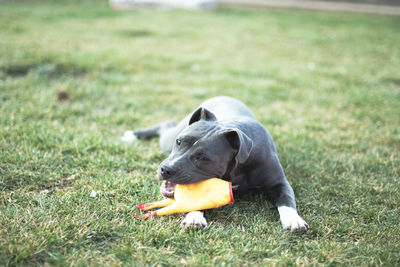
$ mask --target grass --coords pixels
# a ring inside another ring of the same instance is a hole
[[[0,4],[0,189],[0,265],[12,266],[39,265],[190,265],[194,266],[323,265],[379,265],[394,266],[400,264],[399,190],[400,162],[400,52],[399,17],[273,9],[261,10],[220,9],[212,12],[152,11],[114,12],[103,3],[99,5],[44,2],[9,2]],[[300,234],[281,230],[277,211],[261,196],[244,196],[233,205],[210,211],[208,215],[209,227],[202,231],[191,229],[181,230],[179,224],[183,216],[175,215],[144,221],[136,219],[134,204],[159,199],[159,182],[155,179],[156,167],[166,156],[159,151],[157,140],[126,145],[118,140],[125,130],[141,128],[171,118],[178,120],[205,99],[217,95],[229,95],[245,101],[274,137],[285,171],[296,193],[300,213],[312,228],[307,234]],[[67,92],[71,98],[61,101],[57,99],[58,92]],[[95,198],[90,196],[92,190],[100,191]]]

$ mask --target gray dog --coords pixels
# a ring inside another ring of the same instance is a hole
[[[220,96],[208,100],[201,104],[199,108],[180,122],[177,126],[171,121],[159,124],[145,129],[134,131],[127,131],[123,137],[123,141],[131,141],[137,138],[144,139],[160,136],[160,146],[163,151],[170,154],[160,165],[158,169],[158,178],[164,181],[160,189],[162,194],[167,197],[173,197],[175,184],[189,184],[214,177],[220,178],[232,182],[233,190],[246,191],[254,188],[265,192],[272,203],[277,206],[283,228],[286,229],[308,231],[308,225],[297,213],[294,193],[285,175],[277,155],[276,148],[270,135],[263,126],[255,118],[247,106],[238,100],[228,97]],[[194,225],[202,228],[208,225],[203,211],[194,211],[188,213],[182,222],[182,226]]]

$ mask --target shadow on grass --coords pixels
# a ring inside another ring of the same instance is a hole
[[[43,62],[9,65],[8,66],[0,67],[0,74],[1,72],[5,75],[0,75],[11,78],[17,78],[27,76],[29,73],[34,72],[49,79],[56,79],[67,76],[72,76],[75,78],[84,78],[89,71],[84,67],[69,63],[56,63],[49,61]]]
[[[140,38],[149,37],[153,35],[154,35],[154,33],[150,31],[146,30],[125,30],[120,32],[123,36],[131,38]]]

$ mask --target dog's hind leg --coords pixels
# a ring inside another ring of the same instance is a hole
[[[160,123],[146,128],[133,131],[133,132],[138,139],[150,139],[159,136],[166,130],[175,127],[175,123],[172,121],[165,121],[167,122]]]
[[[160,136],[160,142],[159,140],[161,150],[167,153],[171,152],[173,146],[176,138],[183,129],[188,126],[189,120],[189,116],[183,119],[176,127],[174,121],[168,121],[161,123],[145,128],[137,130],[131,131],[126,131],[120,139],[125,142],[130,143],[138,139],[147,140],[155,137]]]
[[[122,141],[129,143],[137,139],[143,139],[147,140],[161,135],[162,133],[168,129],[173,128],[175,127],[175,123],[172,121],[168,121],[161,123],[145,128],[137,130],[131,131],[126,131],[124,134],[121,138]]]

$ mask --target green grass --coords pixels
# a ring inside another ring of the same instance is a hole
[[[254,10],[224,9],[211,12],[153,11],[114,12],[105,5],[38,3],[0,3],[0,265],[154,265],[230,266],[289,265],[379,265],[394,266],[400,264],[400,185],[400,51],[400,17],[287,10]],[[157,165],[166,157],[160,151],[156,140],[126,145],[118,140],[125,130],[141,128],[171,118],[178,120],[205,99],[217,95],[229,95],[245,101],[274,137],[286,174],[296,193],[300,213],[312,228],[307,234],[282,231],[277,211],[261,196],[245,196],[233,205],[210,211],[207,217],[210,224],[203,232],[193,229],[180,230],[179,224],[183,216],[175,215],[144,221],[136,219],[134,204],[161,198],[158,191],[159,183],[155,177]],[[70,100],[57,101],[59,91],[69,92]],[[101,191],[96,197],[90,197],[92,190]]]

